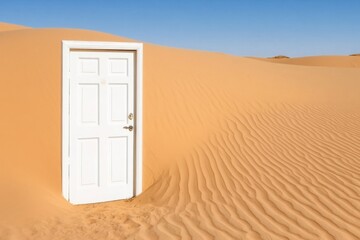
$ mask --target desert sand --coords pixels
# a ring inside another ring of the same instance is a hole
[[[233,239],[264,240],[285,239],[297,240],[312,239],[360,239],[360,65],[356,57],[319,57],[295,61],[287,59],[292,64],[280,64],[218,53],[185,50],[144,43],[144,193],[130,200],[74,206],[62,198],[61,189],[61,40],[133,41],[129,39],[93,31],[68,29],[33,29],[0,24],[0,108],[1,112],[0,129],[0,239]]]

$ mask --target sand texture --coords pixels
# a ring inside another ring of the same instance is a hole
[[[23,30],[0,32],[0,108],[1,112],[0,129],[0,239],[62,239],[193,239],[302,240],[306,239],[347,240],[360,239],[360,68],[352,62],[354,57],[319,57],[315,62],[306,58],[292,64],[281,64],[215,53],[177,49],[148,44],[144,44],[144,194],[131,200],[75,206],[69,205],[61,194],[61,40],[132,41],[128,39],[93,31],[60,29],[23,29]]]

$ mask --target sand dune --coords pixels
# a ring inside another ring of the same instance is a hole
[[[256,58],[256,59],[275,63],[290,64],[297,65],[327,67],[331,67],[354,68],[360,68],[360,57],[358,56],[312,56],[310,57],[288,58],[275,59],[273,58]]]
[[[3,32],[0,36],[0,70],[2,85],[0,92],[1,126],[0,211],[0,239],[267,239],[360,239],[360,68],[315,67],[280,64],[222,54],[178,49],[145,44],[144,57],[144,194],[132,200],[77,206],[70,205],[61,196],[60,122],[61,82],[61,40],[131,41],[124,38],[91,31],[60,29],[26,29],[18,31]]]
[[[5,32],[7,31],[20,30],[26,29],[29,28],[24,26],[12,24],[1,22],[0,23],[0,32]]]

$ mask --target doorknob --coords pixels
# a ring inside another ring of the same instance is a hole
[[[127,130],[132,131],[134,127],[130,125],[131,126],[126,126],[122,127],[125,129],[129,129]]]
[[[134,116],[133,113],[130,113],[128,116],[129,121],[130,120],[133,120]]]

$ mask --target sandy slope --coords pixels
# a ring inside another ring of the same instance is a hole
[[[17,30],[21,30],[29,28],[24,26],[12,24],[1,22],[0,23],[0,32],[10,31]]]
[[[69,39],[123,41],[123,38],[90,31],[57,29],[28,29],[0,34],[0,71],[2,84],[0,90],[1,129],[0,188],[0,239],[221,239],[360,239],[360,69],[298,66],[272,63],[222,54],[175,49],[145,44],[144,55],[144,184],[146,191],[134,200],[82,206],[70,206],[61,196],[60,155],[61,39]]]
[[[276,63],[289,64],[300,65],[309,66],[330,67],[353,68],[360,68],[360,56],[312,56],[310,57],[289,58],[277,59],[256,58],[254,59]]]

